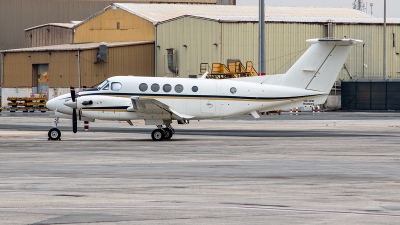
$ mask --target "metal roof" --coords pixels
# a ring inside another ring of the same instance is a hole
[[[84,43],[80,44],[68,44],[58,45],[46,46],[29,48],[13,49],[0,51],[2,53],[11,53],[32,52],[41,52],[62,51],[72,51],[93,49],[98,48],[101,43]],[[110,42],[106,43],[107,47],[115,47],[126,46],[137,45],[150,44],[155,42],[153,41],[141,41],[137,42]]]
[[[74,27],[77,24],[75,23],[47,23],[49,24],[44,24],[40,25],[25,29],[25,31],[26,31],[42,27],[49,26],[54,26],[66,28],[70,28],[70,29]]]
[[[200,15],[204,18],[227,21],[259,21],[253,18],[258,18],[259,11],[258,6],[217,5],[199,5],[177,4],[145,4],[123,3],[115,3],[105,9],[116,7],[124,10],[147,20],[155,24],[186,15],[193,16]],[[356,10],[348,8],[336,8],[314,7],[271,7],[267,6],[265,12],[267,21],[268,18],[283,18],[289,22],[291,18],[296,21],[299,18],[319,18],[323,19],[346,18],[352,19],[359,18],[376,18],[369,14]]]
[[[285,16],[287,17],[281,16],[267,16],[265,19],[266,22],[288,22],[311,23],[325,23],[331,21],[334,23],[343,23],[366,24],[383,24],[383,18],[377,18],[373,17],[369,18],[344,18],[336,17],[338,18],[328,17],[293,17]],[[160,24],[185,17],[188,17],[214,21],[231,23],[238,22],[258,22],[259,20],[258,16],[221,16],[199,15],[186,15],[178,17],[158,23]],[[400,18],[388,18],[387,21],[388,24],[400,24]]]

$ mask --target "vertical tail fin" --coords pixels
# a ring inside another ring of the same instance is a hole
[[[327,93],[330,91],[348,56],[352,47],[362,42],[361,40],[345,39],[311,39],[306,42],[313,44],[287,72],[283,77],[279,85],[306,89],[320,91]]]

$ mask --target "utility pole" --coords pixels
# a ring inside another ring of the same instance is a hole
[[[383,79],[385,82],[386,78],[386,0],[384,0],[384,19],[383,36],[383,43],[384,41],[383,46]]]
[[[259,58],[259,65],[258,69],[259,71],[259,75],[262,76],[266,75],[266,69],[265,50],[265,5],[264,0],[259,0]]]
[[[362,78],[365,78],[365,43],[363,43],[363,50],[362,65]]]
[[[373,11],[372,8],[374,4],[372,3],[370,3],[371,11],[371,15],[373,15]]]

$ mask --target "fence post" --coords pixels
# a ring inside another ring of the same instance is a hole
[[[370,104],[370,109],[368,110],[372,110],[372,80],[370,80],[370,91],[369,89],[370,94],[369,98]]]
[[[358,103],[357,105],[358,101],[358,84],[356,80],[355,85],[355,109],[358,110]]]
[[[388,96],[388,89],[387,91],[388,87],[388,82],[386,79],[385,83],[386,83],[385,87],[386,85],[385,90],[385,109],[388,110],[388,104],[387,106]]]

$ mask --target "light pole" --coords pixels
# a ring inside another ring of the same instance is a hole
[[[264,76],[266,73],[266,68],[265,63],[266,65],[265,54],[265,5],[264,0],[259,0],[259,57],[258,55],[259,61],[259,74],[260,76]]]
[[[362,65],[362,78],[365,78],[365,43],[363,43],[363,51],[362,55],[363,53],[362,62],[363,60]]]
[[[371,16],[373,14],[372,7],[373,7],[373,3],[370,3],[371,11]]]
[[[383,46],[383,80],[386,80],[386,0],[384,0],[384,19],[383,36],[383,43],[384,41]]]

